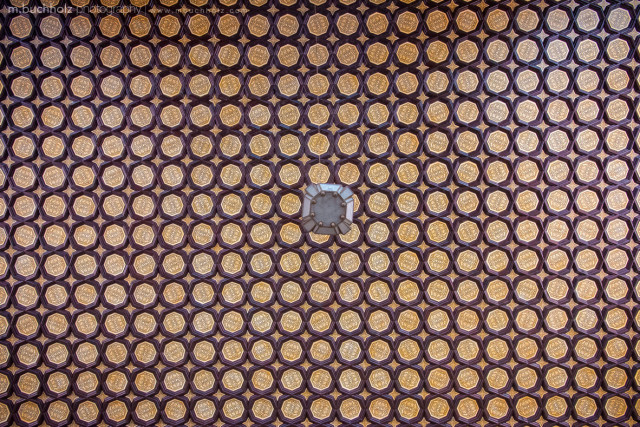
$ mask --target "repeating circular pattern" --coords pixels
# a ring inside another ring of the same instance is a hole
[[[637,1],[533,0],[142,0],[6,0],[0,15],[0,425],[631,425],[640,422],[640,195],[640,104],[640,7]],[[305,187],[317,183],[340,183],[354,191],[354,222],[349,232],[337,237],[304,232],[300,222]]]

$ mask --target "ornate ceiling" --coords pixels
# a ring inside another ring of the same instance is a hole
[[[639,422],[640,361],[638,143],[639,1],[351,0],[224,0],[214,5],[202,0],[70,1],[68,6],[9,0],[0,18],[0,425],[268,425],[595,425]],[[317,183],[343,184],[354,192],[354,222],[349,232],[336,237],[305,232],[300,222],[305,187]]]

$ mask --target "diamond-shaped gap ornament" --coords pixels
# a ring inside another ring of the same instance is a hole
[[[353,200],[353,192],[348,188],[338,184],[311,184],[306,190],[303,207],[302,220],[302,224],[305,230],[319,234],[332,235],[344,234],[349,231],[353,220],[354,201]]]

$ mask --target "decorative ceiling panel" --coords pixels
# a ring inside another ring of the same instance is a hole
[[[640,421],[640,283],[638,167],[639,1],[350,0],[166,0],[5,1],[0,20],[0,425],[451,425],[630,425]],[[341,184],[353,191],[353,223],[347,233],[335,236],[306,232],[301,218],[305,188],[320,183]]]

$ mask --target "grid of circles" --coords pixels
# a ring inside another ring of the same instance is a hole
[[[130,4],[101,0],[101,6],[133,6],[129,13],[18,13],[2,8],[0,59],[0,425],[27,425],[222,424],[495,423],[586,424],[640,421],[640,314],[638,192],[638,6],[626,2],[480,1],[225,0],[213,5],[203,0],[132,0]],[[305,184],[339,182],[355,190],[357,220],[350,233],[336,238],[303,233],[298,223]],[[12,0],[14,7],[36,3]]]

